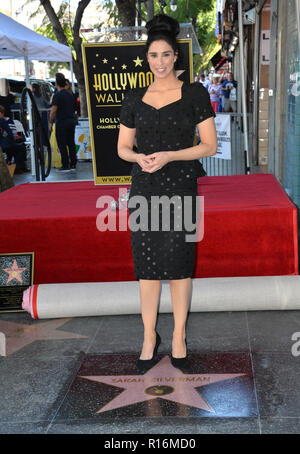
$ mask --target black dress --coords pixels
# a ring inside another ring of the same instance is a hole
[[[193,235],[197,229],[191,230],[191,226],[196,224],[197,184],[197,178],[203,175],[203,170],[199,160],[181,161],[169,162],[161,169],[153,173],[143,172],[138,164],[134,162],[131,174],[132,180],[128,203],[132,251],[134,264],[134,272],[137,279],[150,279],[154,280],[175,279],[180,279],[191,277],[193,273],[195,258],[195,241],[187,240],[187,236]],[[189,84],[183,83],[181,90],[181,99],[157,109],[142,101],[144,95],[148,87],[137,88],[127,91],[124,98],[120,115],[120,123],[130,128],[136,128],[137,152],[148,155],[160,151],[173,151],[188,148],[194,146],[195,129],[196,125],[210,117],[216,117],[211,105],[209,94],[202,84],[197,82]],[[158,203],[163,197],[173,203]],[[190,221],[185,221],[191,215]]]

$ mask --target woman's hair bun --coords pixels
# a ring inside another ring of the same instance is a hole
[[[147,22],[146,27],[148,35],[153,33],[160,32],[165,32],[170,33],[175,36],[179,35],[180,30],[180,26],[177,20],[176,20],[169,16],[165,14],[160,13]]]

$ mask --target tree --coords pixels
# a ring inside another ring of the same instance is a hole
[[[216,15],[216,0],[178,0],[177,4],[177,8],[175,12],[171,11],[169,3],[165,9],[165,13],[177,19],[180,23],[187,22],[191,22],[194,28],[201,48],[204,54],[201,57],[199,54],[194,56],[194,74],[210,69],[211,65],[210,61],[213,56],[219,49],[218,41],[215,35]]]
[[[73,36],[71,26],[71,21],[74,22],[74,16],[70,11],[67,11],[68,7],[69,6],[67,2],[63,2],[56,13],[62,27],[65,35],[67,39],[68,44],[71,48],[75,56],[75,52],[73,46]],[[53,30],[52,24],[50,23],[47,15],[45,15],[41,25],[34,31],[55,41],[58,41]],[[69,69],[69,63],[59,62],[48,62],[49,67],[49,71],[50,77],[54,77],[56,73],[60,71],[62,68]],[[38,9],[31,14],[31,17],[41,14],[43,9],[41,4]]]
[[[121,22],[123,26],[123,27],[130,26],[134,26],[135,24],[136,9],[135,8],[135,0],[116,0],[116,6],[118,10]]]
[[[210,70],[211,65],[210,60],[220,48],[215,34],[216,14],[216,0],[177,0],[177,8],[174,13],[169,6],[170,1],[166,0],[167,5],[164,9],[165,13],[175,18],[181,23],[192,22],[201,48],[203,52],[203,56],[197,55],[194,56],[194,73],[202,72],[206,70]],[[113,27],[122,27],[134,25],[135,21],[136,10],[132,6],[132,0],[116,0],[115,4],[110,0],[105,0],[101,7],[107,10],[109,14],[109,20]],[[146,22],[152,18],[154,14],[160,13],[160,5],[158,0],[147,0],[141,2],[142,21]],[[99,28],[107,26],[102,22],[98,26]],[[128,17],[129,13],[131,17],[129,21]]]
[[[78,85],[81,109],[81,116],[87,117],[87,104],[86,97],[84,76],[82,56],[81,46],[82,40],[80,36],[80,29],[82,18],[84,11],[89,4],[91,0],[80,0],[75,14],[74,22],[72,28],[72,35],[73,39],[72,43],[75,53],[73,53],[73,66]],[[53,7],[50,0],[40,0],[40,3],[43,7],[53,28],[54,33],[58,42],[65,45],[69,45],[68,39],[56,12]]]

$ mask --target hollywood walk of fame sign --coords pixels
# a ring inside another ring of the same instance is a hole
[[[22,253],[0,254],[0,312],[15,311],[22,311],[22,305],[23,293],[29,286],[33,285],[33,276],[34,256],[33,252],[28,253],[24,252]]]
[[[125,93],[131,89],[147,87],[153,82],[154,77],[147,63],[145,52],[145,41],[114,42],[82,43],[82,49],[89,118],[92,153],[93,158],[94,180],[95,184],[130,184],[132,164],[121,159],[117,153],[117,144],[119,129],[119,116]],[[179,79],[187,83],[192,82],[193,64],[192,39],[178,39],[181,60],[180,67],[176,74]]]
[[[192,354],[191,366],[188,374],[173,367],[169,356],[165,355],[146,373],[142,375],[137,375],[133,355],[119,355],[87,355],[70,389],[64,405],[58,418],[68,419],[70,412],[73,417],[144,417],[174,416],[193,417],[215,417],[222,416],[247,417],[255,415],[257,410],[251,368],[251,361],[244,356],[240,361],[238,353],[232,361],[233,355],[228,354],[230,359],[225,368],[221,358],[219,369],[215,370],[216,358],[221,354],[209,355],[211,363],[202,363],[202,355]]]

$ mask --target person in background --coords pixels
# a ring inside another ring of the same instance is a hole
[[[219,74],[217,77],[217,83],[219,91],[219,99],[218,108],[217,112],[222,112],[222,91],[221,78]]]
[[[219,103],[219,99],[221,95],[221,87],[218,81],[218,79],[217,77],[213,77],[212,79],[212,83],[208,90],[210,97],[211,102],[214,112],[218,112]]]
[[[38,110],[49,108],[50,106],[49,102],[46,99],[42,94],[40,86],[36,83],[33,83],[31,87],[31,90],[37,106]]]
[[[61,154],[62,166],[59,170],[66,172],[72,170],[76,170],[77,159],[75,141],[75,127],[77,123],[75,98],[66,88],[67,83],[65,77],[62,73],[56,73],[56,85],[57,91],[53,96],[49,122],[50,132],[55,119],[56,133],[56,137],[59,150]]]
[[[31,87],[32,93],[42,120],[43,125],[48,136],[49,138],[48,119],[48,113],[46,109],[50,108],[50,104],[47,100],[42,94],[40,86],[37,83],[33,83]],[[43,145],[46,145],[46,140],[43,134]]]
[[[199,82],[203,85],[205,85],[205,74],[201,74],[200,77],[200,78]]]
[[[80,117],[80,103],[79,92],[77,89],[74,94],[72,90],[72,86],[69,80],[67,79],[66,78],[67,86],[66,84],[66,89],[74,96],[76,104],[76,109],[77,117]]]
[[[13,120],[5,116],[5,107],[0,105],[0,146],[7,157],[7,165],[11,164],[13,158],[16,165],[15,174],[21,174],[25,172],[29,172],[30,170],[26,168],[26,148],[23,142],[19,144],[15,142],[15,137],[17,133]]]
[[[15,100],[15,93],[10,92],[10,88],[8,80],[5,78],[0,78],[0,105],[4,107],[5,111],[5,116],[11,118],[13,118],[11,110],[11,106],[14,104]]]
[[[222,96],[219,96],[219,97],[218,112],[222,112],[223,108],[222,110]]]
[[[65,89],[70,92],[74,97],[75,95],[72,90],[72,86],[69,80],[68,79],[64,79],[66,80],[66,84]]]
[[[209,92],[209,89],[212,83],[212,77],[208,76],[207,75],[205,81],[204,85],[205,87]]]
[[[78,93],[72,91],[72,86],[69,80],[67,78],[66,81],[66,90],[67,90],[74,96],[76,108],[77,118],[80,114],[79,95]]]
[[[225,101],[224,112],[230,112],[231,108],[232,112],[236,112],[237,110],[237,81],[235,81],[232,73],[228,73],[228,80],[224,87],[224,91],[225,90],[229,93],[227,98],[225,98]]]
[[[223,74],[220,80],[220,81],[222,88],[222,92],[221,90],[222,96],[221,94],[222,102],[222,111],[224,111],[225,103],[225,99],[230,96],[229,95],[229,91],[224,89],[226,84],[228,81],[228,76],[227,72],[223,71]]]

